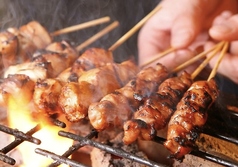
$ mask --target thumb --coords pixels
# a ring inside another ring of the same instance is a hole
[[[224,40],[229,41],[238,40],[238,15],[234,15],[227,20],[225,20],[219,24],[216,24],[211,27],[209,31],[209,35],[214,39],[220,41]]]

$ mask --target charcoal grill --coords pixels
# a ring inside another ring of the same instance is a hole
[[[65,164],[74,167],[86,167],[87,165],[81,163],[69,158],[68,157],[81,148],[88,145],[102,150],[119,157],[128,159],[139,163],[144,165],[153,167],[166,166],[166,165],[155,162],[136,156],[121,149],[117,148],[95,141],[94,139],[97,138],[98,133],[94,129],[87,135],[83,137],[79,135],[66,131],[60,130],[58,133],[59,136],[71,139],[77,142],[69,148],[63,155],[58,155],[54,153],[49,150],[45,150],[38,148],[35,149],[35,153],[52,159],[55,161],[47,167],[55,167],[61,164]],[[31,136],[42,128],[38,125],[36,126],[25,133],[15,129],[13,129],[4,125],[0,125],[0,131],[15,136],[15,140],[11,143],[0,150],[0,160],[10,165],[13,165],[17,162],[12,158],[8,156],[7,157],[7,153],[14,149],[23,142],[30,142],[37,145],[41,145],[41,141],[38,139]],[[237,131],[237,126],[224,126],[225,122],[223,121],[216,115],[217,119],[209,119],[204,129],[203,133],[207,134],[220,139],[225,140],[232,143],[238,144],[238,137],[236,133]],[[220,165],[227,166],[238,166],[238,162],[221,157],[207,152],[194,149],[190,154],[216,163]],[[52,119],[53,124],[64,128],[66,124],[56,119]],[[233,119],[237,119],[237,114],[231,111],[227,112],[227,117],[232,117]],[[166,140],[158,136],[154,140],[154,141],[161,144]],[[218,126],[213,126],[215,121],[216,125],[218,120],[221,127]],[[214,112],[210,112],[213,116]]]

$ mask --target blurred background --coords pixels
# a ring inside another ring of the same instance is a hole
[[[77,46],[104,28],[114,21],[119,21],[120,25],[116,28],[93,43],[83,50],[81,52],[90,47],[100,47],[106,49],[113,45],[116,41],[133,27],[155,7],[161,0],[49,0],[0,0],[0,31],[4,30],[10,27],[19,27],[33,20],[37,21],[43,25],[49,32],[53,32],[57,30],[82,23],[103,17],[108,16],[112,19],[110,22],[81,30],[54,37],[54,41],[67,40],[71,42],[73,46]],[[115,62],[121,62],[133,56],[137,62],[138,55],[137,42],[138,31],[113,52]],[[238,86],[223,76],[218,75],[216,77],[222,91],[232,94],[238,95]]]
[[[1,8],[0,15],[1,13],[0,25],[1,31],[9,27],[18,27],[27,23],[33,20],[40,22],[50,33],[60,29],[92,20],[106,16],[110,16],[112,22],[85,29],[59,36],[55,40],[65,39],[71,41],[76,46],[83,42],[114,21],[119,21],[120,25],[115,29],[92,44],[88,47],[101,47],[107,49],[136,24],[158,4],[160,0],[88,0],[23,0],[0,0]],[[128,56],[135,56],[137,59],[137,38],[138,32],[114,51],[115,61],[122,61],[128,58]]]

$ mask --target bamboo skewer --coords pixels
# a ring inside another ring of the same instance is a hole
[[[94,35],[90,38],[78,46],[76,48],[77,51],[81,51],[81,50],[95,41],[107,33],[116,28],[119,24],[119,22],[117,21],[115,21],[108,26],[102,30],[98,32],[98,33]]]
[[[220,47],[224,44],[224,40],[223,42],[221,42],[214,46],[209,50],[203,52],[199,54],[185,62],[174,69],[171,71],[174,72],[174,73],[179,71],[190,65],[200,59],[206,56],[206,55],[214,50],[215,50]],[[162,52],[154,56],[155,57],[142,65],[139,67],[143,68],[148,65],[163,57],[168,54],[176,50],[175,48],[171,47]]]
[[[229,43],[227,42],[226,41],[219,56],[214,68],[213,69],[209,76],[207,80],[208,81],[213,78],[215,77],[217,70],[221,62],[221,61],[223,58],[228,49]]]
[[[154,8],[151,12],[140,21],[130,30],[118,40],[107,50],[112,51],[113,51],[119,46],[123,43],[130,37],[145,24],[146,21],[150,18],[158,11],[161,9],[161,6],[158,5],[158,6]]]
[[[212,54],[208,56],[199,66],[191,75],[191,78],[194,79],[195,79],[195,78],[204,68],[215,55],[220,51],[223,46],[224,46],[224,43],[222,43],[223,45],[219,45],[210,53]]]
[[[173,70],[172,71],[172,72],[176,72],[180,71],[193,63],[206,56],[206,55],[214,50],[215,50],[224,44],[224,41],[223,41],[219,43],[214,46],[209,50],[203,52],[197,55],[184,63],[180,65]]]
[[[154,56],[154,58],[152,59],[140,66],[140,68],[143,68],[148,65],[163,57],[168,54],[176,50],[174,49],[176,48],[171,47],[162,52]]]
[[[55,36],[71,32],[79,30],[90,27],[98,25],[103,23],[108,22],[110,21],[110,17],[106,16],[107,17],[104,17],[90,21],[76,25],[72,26],[62,29],[56,31],[51,33],[51,36]]]
[[[208,63],[212,58],[213,57],[217,54],[225,43],[226,42],[222,41],[214,46],[209,50],[203,52],[199,54],[185,62],[174,69],[173,68],[172,72],[175,73],[183,69],[192,64],[200,59],[204,57],[209,53],[212,52],[210,56],[204,60],[202,64],[194,71],[192,75],[191,75],[193,79],[198,75],[201,71]],[[158,54],[151,60],[147,62],[140,66],[142,68],[143,68],[148,65],[159,59],[168,54],[176,50],[175,49],[175,48],[170,47],[164,51]]]

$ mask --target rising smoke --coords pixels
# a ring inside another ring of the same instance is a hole
[[[106,16],[110,16],[112,21],[116,20],[120,22],[120,26],[88,47],[97,47],[108,48],[139,21],[157,5],[160,0],[49,0],[51,1],[45,0],[0,0],[1,8],[0,12],[1,16],[0,24],[1,30],[3,30],[9,27],[18,27],[27,23],[30,21],[35,20],[39,22],[46,27],[48,31],[52,32],[56,30],[95,19]],[[137,57],[137,37],[138,33],[136,33],[114,52],[115,60],[119,62],[123,61],[132,55]],[[109,24],[109,23],[76,32],[60,36],[55,40],[66,39],[72,41],[77,45],[84,41],[96,33]]]

